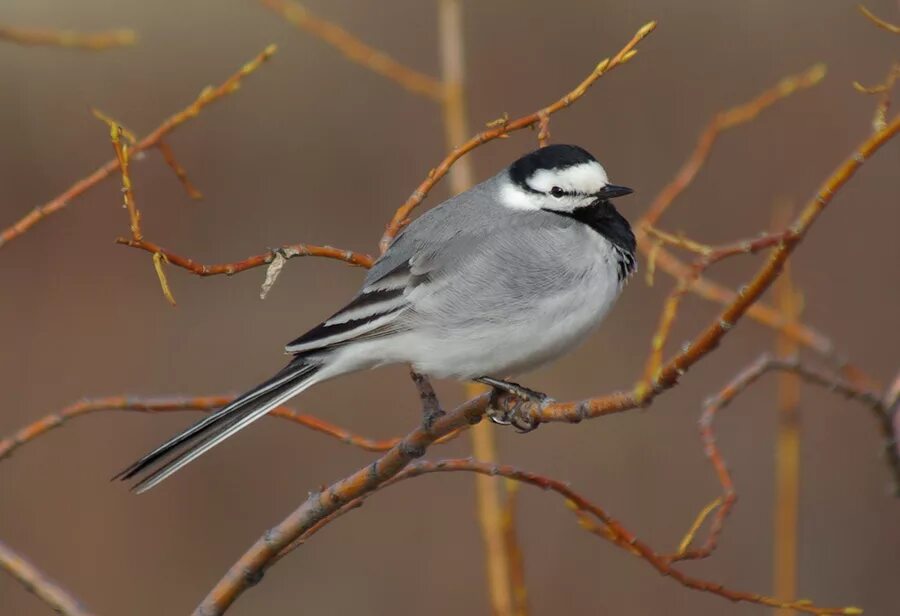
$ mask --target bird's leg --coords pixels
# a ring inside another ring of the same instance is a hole
[[[492,391],[488,416],[492,422],[502,425],[513,425],[518,431],[523,433],[532,431],[538,427],[539,423],[522,416],[523,406],[529,402],[541,405],[551,399],[545,394],[525,387],[519,384],[485,376],[473,380],[492,387]]]
[[[430,432],[435,421],[446,413],[440,407],[439,401],[428,378],[412,369],[410,371],[412,379],[418,391],[422,403],[423,419],[423,428],[426,432]]]

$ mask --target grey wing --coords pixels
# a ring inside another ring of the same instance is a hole
[[[492,184],[489,180],[425,213],[408,226],[394,241],[386,252],[370,269],[359,292],[350,303],[319,325],[286,346],[286,351],[294,354],[319,352],[357,340],[392,334],[409,327],[414,298],[429,295],[441,286],[441,281],[464,262],[477,255],[486,238],[511,225],[519,216],[510,216],[502,206],[496,206],[500,211],[491,212]]]
[[[412,315],[417,321],[449,332],[467,330],[478,325],[500,324],[515,321],[529,321],[540,300],[568,293],[586,275],[586,269],[592,266],[582,241],[588,234],[579,229],[579,223],[555,214],[538,212],[521,214],[501,228],[493,229],[489,236],[457,237],[448,242],[440,253],[418,255],[413,261],[413,272],[428,282],[408,292]]]

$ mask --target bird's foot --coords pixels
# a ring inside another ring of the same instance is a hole
[[[435,422],[441,417],[446,414],[442,409],[432,386],[427,378],[421,374],[411,370],[411,375],[414,382],[420,395],[422,406],[423,417],[422,426],[426,433],[431,433]]]
[[[541,406],[553,400],[549,396],[515,383],[487,377],[481,377],[475,380],[492,387],[492,391],[487,416],[494,423],[500,425],[511,425],[522,434],[535,430],[540,424],[529,413],[531,404]]]

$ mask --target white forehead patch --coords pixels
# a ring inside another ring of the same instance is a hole
[[[541,169],[537,171],[526,181],[531,188],[542,193],[548,193],[555,186],[561,188],[567,192],[583,194],[595,194],[608,184],[608,177],[603,167],[596,160],[556,170]]]

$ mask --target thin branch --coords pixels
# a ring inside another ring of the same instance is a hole
[[[683,236],[676,236],[649,226],[645,232],[661,245],[666,244],[679,247],[699,255],[683,276],[678,278],[676,285],[666,298],[656,331],[651,339],[651,351],[645,363],[644,380],[649,383],[655,377],[662,363],[664,350],[676,318],[681,302],[686,294],[694,288],[701,275],[712,265],[728,257],[743,254],[753,254],[782,242],[790,232],[789,230],[772,233],[765,233],[755,238],[714,247],[702,244]],[[648,270],[652,271],[661,252],[659,249],[648,252]],[[784,319],[787,324],[800,327],[796,320]],[[793,339],[786,333],[782,334]]]
[[[716,114],[701,134],[693,151],[671,182],[660,191],[636,226],[641,230],[644,225],[656,225],[663,214],[694,180],[710,155],[713,146],[723,131],[748,123],[757,117],[761,112],[798,91],[815,86],[824,78],[826,70],[824,65],[818,64],[802,73],[784,78],[774,87],[765,91],[750,101]]]
[[[528,594],[525,576],[524,557],[519,539],[517,526],[518,518],[518,500],[520,483],[512,480],[507,479],[504,483],[505,501],[503,506],[502,515],[505,545],[507,551],[506,560],[508,564],[510,585],[512,590],[513,606],[513,615],[518,616],[528,616],[529,612],[528,599]]]
[[[275,45],[271,45],[218,86],[205,88],[195,101],[182,110],[171,116],[152,132],[141,140],[131,148],[133,154],[155,147],[174,130],[187,121],[197,116],[207,106],[234,92],[240,87],[242,80],[256,70],[276,52]],[[74,200],[110,176],[120,168],[118,159],[113,159],[104,164],[88,176],[78,181],[57,197],[34,209],[14,224],[0,232],[0,247],[23,234],[46,217],[63,209]]]
[[[800,466],[800,422],[799,414],[800,392],[800,377],[787,371],[778,374],[778,423],[776,439],[775,482],[776,488],[773,521],[773,594],[781,598],[797,596],[797,536],[799,521]],[[774,288],[776,303],[786,319],[796,322],[801,317],[803,303],[802,294],[795,287],[789,261]],[[787,336],[779,334],[776,339],[776,355],[782,358],[797,357],[800,347]],[[777,204],[773,213],[773,227],[779,228],[788,223],[791,212],[790,203],[785,201]],[[791,616],[792,611],[782,610],[779,616]]]
[[[110,137],[121,173],[122,183],[123,206],[128,212],[130,220],[130,228],[133,239],[138,241],[142,239],[142,232],[140,226],[140,220],[141,216],[135,201],[132,182],[130,174],[130,162],[131,156],[129,146],[121,141],[122,129],[118,123],[104,118],[103,120],[108,126],[110,130]]]
[[[873,86],[867,87],[854,80],[853,87],[859,92],[868,95],[877,95],[879,96],[872,122],[873,130],[877,131],[883,129],[886,123],[887,114],[891,105],[891,98],[893,89],[896,82],[900,76],[900,63],[893,63],[885,79],[880,83]]]
[[[874,24],[878,27],[894,34],[900,34],[900,26],[886,21],[876,16],[867,8],[863,5],[858,5],[859,11]]]
[[[201,200],[203,197],[202,193],[196,188],[190,180],[184,167],[180,165],[175,157],[174,152],[167,142],[162,140],[156,145],[166,163],[172,170],[182,185],[188,197],[194,200]]]
[[[167,262],[202,277],[220,275],[230,275],[270,264],[278,254],[287,259],[296,257],[311,256],[338,260],[355,266],[370,268],[374,260],[370,255],[332,247],[306,244],[291,244],[234,262],[208,265],[199,263],[190,258],[179,255],[147,240],[137,240],[121,237],[115,243],[143,250],[155,254],[162,254]]]
[[[349,60],[366,68],[394,82],[413,93],[424,96],[436,102],[443,101],[445,92],[442,84],[432,77],[408,67],[382,51],[367,44],[340,26],[316,15],[298,3],[285,0],[260,0],[261,4],[282,16],[286,20],[298,28],[305,31],[335,48]]]
[[[0,542],[0,567],[21,583],[27,590],[35,595],[51,608],[56,613],[65,616],[89,616],[93,614],[67,591],[51,580],[31,563],[2,542]]]
[[[234,398],[230,396],[211,396],[187,398],[182,397],[168,398],[145,398],[133,396],[113,396],[97,399],[80,401],[66,407],[59,412],[50,414],[24,427],[11,436],[0,439],[0,461],[9,456],[17,449],[74,418],[97,412],[113,411],[126,412],[159,413],[189,411],[211,412],[228,404]],[[271,410],[270,415],[291,421],[366,451],[381,452],[389,450],[400,442],[399,438],[377,440],[362,436],[311,415],[299,413],[284,406]],[[446,442],[457,436],[458,432],[443,435],[437,442]]]
[[[691,558],[703,558],[714,550],[724,527],[725,520],[734,506],[737,497],[732,479],[725,462],[717,446],[713,423],[717,413],[729,404],[767,372],[774,371],[790,372],[807,382],[825,387],[848,398],[862,403],[869,407],[878,418],[882,417],[885,410],[880,396],[873,391],[862,389],[838,376],[805,365],[795,358],[776,358],[767,353],[762,355],[743,370],[716,395],[705,403],[699,424],[706,455],[712,464],[719,482],[723,490],[722,504],[714,517],[707,540],[703,546],[691,553]]]
[[[87,33],[65,30],[40,29],[32,28],[17,28],[0,25],[0,40],[4,40],[24,46],[51,46],[90,51],[101,51],[113,48],[134,45],[137,39],[136,33],[130,29],[119,29],[101,32]]]
[[[656,28],[656,22],[649,22],[640,28],[631,40],[611,59],[603,59],[586,78],[573,90],[555,102],[531,114],[492,127],[479,133],[454,149],[441,162],[416,189],[404,204],[400,206],[389,223],[380,243],[383,251],[406,224],[411,213],[424,199],[437,182],[446,175],[455,162],[474,149],[487,142],[507,135],[512,132],[533,126],[539,123],[544,116],[548,116],[570,105],[584,95],[588,89],[602,76],[631,59],[637,52],[635,47]]]

